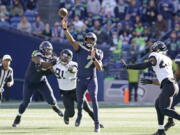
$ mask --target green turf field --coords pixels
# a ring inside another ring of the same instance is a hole
[[[29,108],[23,116],[21,124],[18,128],[12,128],[11,125],[15,116],[17,112],[17,109],[7,109],[9,108],[0,109],[0,135],[92,135],[96,134],[105,135],[149,135],[156,130],[156,118],[155,109],[152,107],[133,107],[129,108],[100,108],[100,117],[101,123],[103,123],[106,129],[102,129],[100,133],[96,133],[92,132],[93,130],[93,123],[89,116],[85,113],[80,127],[75,127],[74,122],[75,118],[71,119],[70,125],[65,125],[62,118],[58,117],[50,108],[40,109],[36,109]],[[169,135],[180,135],[180,122],[176,121],[176,126],[171,129],[171,130],[166,133]],[[176,109],[180,112],[180,108]]]

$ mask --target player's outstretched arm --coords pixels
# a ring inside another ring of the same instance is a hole
[[[143,79],[140,80],[141,84],[145,85],[148,84],[159,85],[161,84],[157,81],[148,79],[141,78]]]
[[[68,22],[64,17],[61,22],[62,26],[62,27],[64,30],[65,35],[67,39],[68,39],[75,50],[78,50],[79,48],[79,44],[78,43],[73,37],[70,33],[68,29]]]
[[[39,56],[34,56],[34,58],[33,56],[31,60],[33,60],[31,61],[38,65],[39,68],[43,68],[48,69],[52,67],[52,66],[56,64],[56,60],[55,59],[48,62],[44,62]]]
[[[148,61],[148,62],[141,63],[135,64],[126,64],[126,63],[122,58],[121,62],[122,66],[127,69],[133,69],[138,70],[145,69],[149,67],[157,65],[156,64],[156,59],[154,57],[150,57]]]

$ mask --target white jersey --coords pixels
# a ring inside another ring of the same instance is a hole
[[[161,53],[153,52],[151,53],[150,53],[149,57],[155,56],[154,57],[156,58],[157,62],[155,66],[152,66],[153,69],[156,74],[157,78],[160,84],[165,78],[174,78],[172,67],[172,60],[167,56]]]
[[[69,91],[67,90],[72,90],[76,88],[77,76],[77,68],[78,64],[75,62],[71,61],[71,62],[68,63],[70,64],[64,65],[61,63],[60,62],[53,66],[53,70],[55,71],[55,74],[57,78],[59,89]],[[70,72],[69,69],[73,70],[73,72]]]

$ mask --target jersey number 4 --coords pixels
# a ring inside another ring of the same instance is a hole
[[[165,61],[161,61],[159,65],[159,68],[164,68],[168,65],[163,62]]]

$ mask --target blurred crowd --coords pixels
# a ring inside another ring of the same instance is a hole
[[[69,12],[69,28],[74,37],[79,41],[83,41],[83,37],[85,33],[91,31],[95,33],[98,37],[97,46],[109,51],[105,55],[109,54],[105,61],[111,69],[119,67],[119,61],[122,57],[126,60],[130,62],[131,59],[134,58],[138,61],[142,60],[142,58],[146,56],[147,52],[149,52],[149,48],[155,40],[161,40],[165,42],[169,50],[168,54],[173,60],[179,51],[180,52],[180,0],[59,0],[59,8],[65,7]],[[21,31],[31,33],[38,36],[57,42],[61,42],[65,41],[64,33],[60,25],[60,22],[55,22],[53,26],[51,26],[47,23],[44,23],[39,15],[38,11],[39,5],[37,4],[37,0],[0,0],[0,26],[14,27]]]

